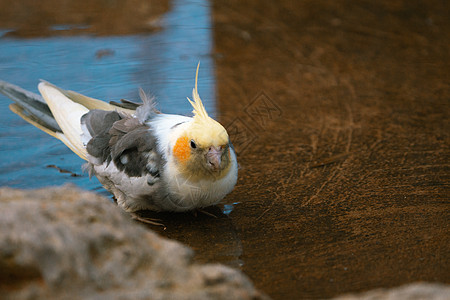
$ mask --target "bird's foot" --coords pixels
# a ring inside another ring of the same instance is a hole
[[[202,213],[206,215],[217,219],[218,217],[215,215],[209,212],[202,209],[195,209],[197,210],[193,211],[194,216],[197,217],[197,212],[198,212]]]
[[[160,219],[156,219],[144,217],[141,216],[136,213],[130,213],[130,214],[132,218],[133,219],[143,223],[158,226],[162,226],[164,231],[165,230],[168,228],[161,222],[161,220]]]

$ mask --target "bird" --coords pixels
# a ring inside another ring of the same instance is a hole
[[[185,212],[216,205],[235,188],[238,176],[238,166],[236,154],[227,131],[220,123],[209,116],[199,95],[197,85],[200,62],[196,71],[192,99],[187,98],[193,109],[193,116],[166,114],[157,110],[155,98],[148,96],[141,88],[139,92],[142,103],[122,99],[120,102],[107,102],[89,97],[73,91],[60,88],[46,81],[42,81],[37,85],[41,96],[4,81],[0,81],[0,92],[15,101],[8,107],[15,113],[31,124],[61,141],[76,154],[86,162],[83,168],[92,176],[96,176],[105,189],[112,193],[118,205],[126,211],[133,214],[142,210],[174,212]]]

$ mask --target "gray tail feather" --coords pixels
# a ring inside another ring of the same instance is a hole
[[[59,127],[44,99],[39,95],[26,90],[18,86],[0,80],[0,92],[12,100],[21,108],[29,114],[33,119],[37,121],[44,126],[54,131],[61,131],[60,127]]]

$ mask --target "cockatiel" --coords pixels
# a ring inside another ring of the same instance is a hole
[[[45,81],[39,83],[38,88],[43,98],[6,82],[0,82],[0,92],[17,102],[10,105],[10,109],[27,121],[50,135],[59,139],[86,162],[90,175],[95,175],[106,189],[114,195],[119,206],[131,213],[141,210],[166,211],[181,212],[214,205],[221,201],[234,187],[237,181],[238,167],[235,153],[227,132],[221,124],[209,117],[198,94],[197,83],[199,66],[197,66],[193,100],[187,99],[193,107],[193,117],[159,113],[155,108],[153,100],[140,91],[143,104],[139,106],[133,102],[125,101],[121,104],[105,102],[84,96],[75,92],[61,89]]]

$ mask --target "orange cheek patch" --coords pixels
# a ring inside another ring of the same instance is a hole
[[[176,158],[181,162],[183,162],[187,161],[190,157],[191,152],[190,149],[189,145],[189,141],[187,137],[181,137],[179,138],[178,138],[174,147],[173,148],[173,153]]]

